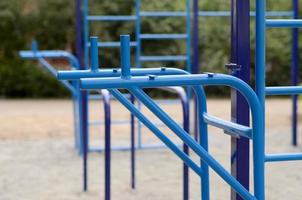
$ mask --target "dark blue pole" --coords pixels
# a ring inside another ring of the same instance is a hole
[[[231,62],[241,66],[240,70],[233,70],[233,75],[239,78],[248,83],[250,82],[250,18],[249,14],[250,10],[250,0],[241,1],[243,0],[231,0]],[[231,170],[232,174],[245,188],[249,190],[249,140],[245,138],[231,138]],[[243,96],[239,93],[233,90],[232,90],[231,94],[232,98],[232,120],[237,123],[244,125],[249,126],[249,107]],[[242,198],[232,189],[231,198],[233,200],[242,200]]]
[[[298,28],[294,28],[292,31],[292,54],[291,73],[291,81],[293,86],[297,86],[298,85],[299,77],[298,79],[299,73],[299,69],[298,71],[299,65],[299,49],[298,45],[299,41],[299,32]],[[298,118],[297,110],[298,108],[298,95],[293,95],[292,98],[292,145],[297,146],[297,132],[298,124],[297,126]],[[292,1],[293,5],[293,11],[294,13],[293,18],[298,20],[299,16],[299,0],[294,0]]]
[[[87,192],[87,160],[88,142],[87,133],[88,135],[87,108],[87,92],[85,91],[81,91],[79,97],[79,105],[80,114],[79,118],[80,128],[80,135],[82,143],[81,146],[82,146],[81,150],[83,155],[83,190]],[[84,55],[83,51],[82,34],[82,17],[81,4],[81,0],[76,0],[76,7],[75,5],[76,10],[75,14],[76,20],[76,55],[80,63],[80,69],[83,70],[87,68],[87,66],[84,66]]]
[[[105,166],[105,200],[110,200],[111,196],[111,126],[111,118],[110,99],[110,95],[108,91],[102,91],[103,98],[104,104],[104,109],[105,117],[104,115],[105,121]]]
[[[133,114],[131,113],[131,144],[131,188],[134,189],[135,189],[136,186],[135,181],[135,119]],[[135,104],[135,99],[133,95],[130,96],[132,104]]]
[[[200,70],[199,67],[199,0],[194,0],[193,3],[193,25],[192,38],[193,50],[192,73],[194,74],[198,74]],[[197,100],[195,96],[194,97],[194,136],[197,141],[198,139],[198,127],[197,108]]]
[[[180,97],[183,109],[183,128],[188,134],[190,131],[190,126],[189,128],[190,120],[189,107],[189,103],[187,100],[186,96],[185,95],[182,97]],[[183,167],[183,200],[189,200],[189,168],[184,162]],[[189,147],[184,142],[183,146],[183,150],[185,154],[189,155]]]

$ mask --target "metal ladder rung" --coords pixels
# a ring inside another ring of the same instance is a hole
[[[265,162],[278,162],[295,161],[301,161],[302,159],[302,153],[283,153],[281,154],[267,154],[265,157]]]
[[[183,55],[175,56],[171,56],[172,55],[168,56],[142,56],[140,57],[140,61],[183,61],[187,60],[187,56]]]
[[[199,17],[229,17],[231,16],[231,12],[229,11],[199,11],[198,13]],[[273,17],[291,17],[293,16],[293,12],[287,11],[268,11],[267,13],[266,11],[266,16]],[[255,17],[256,15],[255,11],[251,11],[250,14],[250,16]]]
[[[140,38],[143,39],[147,39],[152,40],[157,39],[161,40],[159,39],[187,39],[187,34],[140,34]]]
[[[167,12],[161,11],[142,11],[141,13],[140,11],[140,16],[143,17],[185,17],[187,16],[186,12],[180,11],[173,11],[175,12],[171,11],[169,12],[168,10]]]
[[[294,19],[267,19],[266,22],[266,26],[270,28],[301,28],[302,26],[302,20]]]
[[[240,136],[245,137],[251,139],[252,137],[252,129],[249,127],[245,126],[232,122],[224,120],[221,119],[207,114],[206,113],[203,115],[204,119],[205,123],[206,123],[215,127],[223,129],[226,132],[224,133],[230,134],[230,135],[239,137]]]
[[[302,86],[278,86],[276,87],[266,87],[266,91],[265,89],[266,95],[295,95],[302,94]]]
[[[106,48],[113,47],[120,47],[120,42],[116,42],[112,41],[113,42],[98,42],[98,47],[108,47]],[[130,46],[133,47],[135,47],[137,44],[137,42],[130,42]],[[88,43],[87,46],[90,47],[90,43]]]
[[[86,18],[89,21],[134,21],[136,20],[136,16],[124,15],[115,15],[109,16],[111,15],[105,16],[101,16],[103,15],[97,16],[99,15],[95,15],[93,16],[91,15]]]

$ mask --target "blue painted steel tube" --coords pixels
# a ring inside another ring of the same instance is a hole
[[[91,47],[90,45],[91,51],[90,51],[91,53],[91,70],[93,71],[97,71],[99,67],[98,50],[98,37],[90,37],[90,41]]]
[[[141,12],[141,16],[148,17],[186,17],[186,12],[150,12],[146,11],[148,12]],[[198,14],[199,17],[229,17],[231,16],[231,12],[229,11],[199,11]],[[266,16],[273,17],[291,17],[293,16],[293,12],[289,11],[267,11],[266,14]],[[251,11],[250,14],[250,16],[255,16],[255,12]]]
[[[302,86],[278,86],[274,87],[266,87],[266,91],[265,89],[267,95],[293,95],[302,94]]]
[[[87,0],[83,0],[83,6],[82,4],[83,14],[83,40],[84,58],[84,64],[85,68],[88,68],[89,62],[89,51],[87,46],[89,38],[89,20],[88,22],[87,17],[89,14],[89,1]]]
[[[105,70],[100,70],[92,72],[90,71],[92,70],[71,71],[58,71],[57,76],[58,80],[75,80],[83,78],[91,78],[120,77],[121,75],[121,70],[115,69],[103,69]],[[159,75],[180,75],[187,74],[189,73],[185,71],[180,69],[172,68],[147,68],[135,69],[135,68],[130,70],[131,74],[131,76],[144,76],[149,74],[161,76]]]
[[[70,53],[66,51],[58,50],[44,50],[42,51],[20,51],[19,54],[21,58],[26,59],[36,59],[42,57],[42,58],[53,59],[64,59],[68,61],[70,65],[76,69],[80,69],[79,68],[80,65],[78,60],[75,56]]]
[[[76,35],[76,57],[78,61],[79,65],[79,70],[84,64],[84,58],[83,45],[82,28],[83,24],[82,23],[82,16],[83,18],[81,7],[82,7],[81,2],[81,0],[76,0],[75,5],[75,17],[76,21],[75,25]],[[80,102],[80,95],[79,97],[80,91],[79,94],[75,96],[74,94],[73,99],[73,101],[76,105],[75,104],[76,110],[74,111],[75,115],[75,119],[74,119],[77,125],[75,127],[76,132],[75,132],[77,148],[80,154],[81,152],[81,145],[80,141],[81,129],[81,124],[82,122],[79,117]],[[79,89],[79,85],[78,87],[79,82],[78,81],[74,81],[74,85],[76,85],[76,88]]]
[[[130,57],[130,39],[129,35],[122,35],[121,37],[120,35],[121,47],[121,78],[125,79],[129,79],[131,75],[131,71],[130,70],[131,66]]]
[[[203,176],[203,173],[200,167],[191,160],[190,157],[180,150],[178,146],[171,141],[164,133],[160,131],[155,124],[146,117],[144,115],[141,111],[137,108],[126,98],[119,91],[115,89],[109,89],[110,93],[118,100],[132,113],[147,127],[164,143],[178,156],[189,166],[193,169],[192,170],[200,176]]]
[[[265,38],[266,34],[265,17],[265,13],[266,5],[265,1],[261,0],[256,0],[256,60],[255,73],[255,77],[256,93],[262,105],[264,111],[265,103],[265,71],[266,67],[265,66],[266,62],[265,55],[266,55],[265,48]]]
[[[121,70],[121,78],[124,79],[128,79],[131,77],[131,73],[130,68],[131,68],[130,45],[130,39],[129,35],[121,35],[120,38],[120,42],[121,48],[120,57],[122,69]],[[130,128],[131,134],[131,142],[130,140],[131,146],[131,185],[132,189],[135,189],[135,144],[134,125],[134,117],[132,113],[131,114],[131,130]],[[131,94],[131,102],[134,103],[134,98]]]
[[[186,63],[187,71],[190,73],[192,73],[191,56],[191,24],[191,0],[187,0],[186,5],[186,32],[187,36],[186,47],[186,52],[187,58]],[[189,92],[189,96],[191,99],[190,92],[191,91],[188,91]]]
[[[108,91],[106,90],[101,90],[101,93],[103,97],[104,109],[105,127],[104,125],[105,139],[105,169],[105,200],[110,200],[111,194],[111,118],[110,99],[110,95]]]
[[[92,21],[134,21],[136,20],[136,16],[123,15],[119,15],[103,16],[93,16],[89,15],[91,16],[87,16],[87,20]]]
[[[283,162],[287,161],[285,162],[292,161],[297,161],[302,160],[302,153],[290,153],[286,154],[267,154],[265,158],[265,161],[268,162],[282,162],[283,160]]]
[[[90,79],[85,79],[81,80],[81,88],[84,89],[118,88],[145,87],[156,87],[200,85],[226,85],[234,88],[241,92],[248,102],[252,112],[253,130],[253,134],[254,176],[255,197],[259,199],[264,199],[264,130],[263,107],[253,91],[247,84],[240,80],[229,75],[217,74],[205,74],[203,75],[190,75],[160,76],[153,80],[150,80],[149,77],[133,77],[127,80],[118,78]],[[206,162],[245,199],[253,199],[249,192],[222,168],[215,160],[213,161],[204,150],[199,148],[199,146],[195,147],[196,143],[192,138],[183,140],[196,152],[200,153],[201,158]],[[182,139],[186,138],[186,135],[182,135]],[[177,128],[178,131],[184,131]]]
[[[271,20],[266,20],[266,26],[269,28],[301,28],[302,26],[302,20],[292,19],[269,19]]]
[[[235,71],[230,70],[232,75],[240,79],[249,84],[250,80],[250,17],[249,13],[250,9],[250,1],[248,0],[243,1],[239,0],[232,0],[231,3],[231,62],[241,66],[239,71],[235,70]],[[231,137],[231,174],[249,191],[250,179],[250,172],[249,168],[250,156],[249,139],[244,137]],[[231,118],[233,122],[237,123],[242,125],[249,126],[250,121],[249,116],[249,108],[247,103],[244,97],[238,92],[234,90],[231,90]],[[231,192],[231,200],[242,200],[242,197],[236,194],[236,193],[233,189]]]
[[[291,81],[293,86],[297,86],[299,81],[299,34],[299,30],[296,28],[292,30],[292,53],[291,74]],[[298,106],[298,96],[293,94],[292,99],[292,145],[297,146],[297,140],[298,136],[297,132],[298,126],[298,112],[297,114]],[[292,0],[293,6],[294,15],[293,16],[294,20],[299,18],[299,0]]]

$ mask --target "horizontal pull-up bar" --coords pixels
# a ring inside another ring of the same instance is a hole
[[[269,28],[301,28],[302,26],[302,20],[292,19],[267,19],[266,22],[266,26]]]
[[[188,13],[180,11],[171,12],[151,11],[142,11],[144,12],[140,12],[140,16],[143,17],[186,17]],[[231,12],[229,11],[199,11],[198,14],[201,17],[229,17],[231,16]],[[291,11],[268,11],[267,13],[266,11],[266,16],[271,17],[291,17],[293,16],[293,12]],[[255,11],[251,11],[250,14],[250,16],[256,16],[256,15]]]
[[[302,94],[302,86],[281,86],[277,87],[266,87],[266,95],[293,95]]]
[[[79,63],[76,57],[70,53],[65,51],[57,50],[52,50],[36,51],[29,51],[25,50],[19,52],[20,57],[26,59],[37,59],[41,57],[43,58],[56,59],[67,59],[71,66],[72,66],[78,69],[79,67]]]
[[[266,162],[279,162],[294,161],[298,161],[302,160],[302,153],[284,153],[282,154],[266,154],[265,159]]]
[[[218,118],[207,114],[208,113],[204,113],[203,116],[205,123],[206,123],[215,127],[223,129],[226,133],[236,137],[241,137],[239,136],[245,137],[251,139],[252,137],[252,129],[249,127],[245,126],[235,123]]]
[[[114,77],[118,77],[122,74],[120,69],[105,69],[103,70],[93,71],[89,70],[71,71],[58,71],[57,76],[58,80],[76,80],[82,78],[95,78]],[[131,72],[131,76],[145,76],[149,74],[158,75],[158,76],[162,75],[189,74],[185,71],[180,69],[170,68],[147,68],[141,69],[137,68],[132,68],[130,72]]]

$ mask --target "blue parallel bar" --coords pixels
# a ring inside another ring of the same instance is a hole
[[[78,69],[80,65],[76,57],[70,53],[65,51],[59,50],[51,50],[35,51],[37,52],[31,51],[26,50],[24,51],[20,51],[19,54],[21,58],[28,59],[36,59],[42,57],[42,58],[57,59],[67,59],[71,66],[72,66]]]
[[[252,138],[252,129],[249,127],[245,126],[218,118],[204,113],[203,116],[205,123],[206,123],[215,127],[220,128],[224,130],[228,133],[234,136],[241,136],[246,137],[250,139]]]
[[[265,157],[265,161],[268,162],[279,162],[294,161],[298,161],[302,160],[302,153],[287,153],[283,154],[267,154]]]
[[[282,86],[278,87],[266,87],[266,95],[293,95],[302,94],[302,86]]]
[[[187,34],[140,34],[140,38],[143,39],[186,39],[188,37]]]
[[[266,26],[270,28],[301,28],[302,26],[302,20],[292,19],[267,19],[266,22]]]
[[[145,17],[186,17],[186,13],[181,11],[171,12],[163,12],[157,11],[159,12],[153,11],[155,12],[149,11],[145,11],[140,13],[140,16]],[[230,11],[199,11],[198,14],[199,17],[227,17],[231,16],[231,15]],[[266,16],[271,17],[291,17],[293,16],[293,12],[291,11],[268,11],[267,13],[266,11]],[[256,14],[253,10],[251,13],[250,11],[250,16],[256,16]]]
[[[134,21],[136,20],[136,16],[120,15],[114,15],[110,16],[87,16],[87,20],[92,21]]]
[[[116,42],[113,41],[109,42],[98,42],[98,47],[108,48],[109,47],[114,47],[119,48],[120,46],[120,42]],[[137,44],[137,42],[130,42],[130,46],[133,47],[135,47]],[[90,43],[88,43],[87,46],[90,47]]]
[[[177,56],[173,56],[169,55],[171,56],[142,56],[140,57],[140,61],[155,61],[153,62],[160,61],[184,61],[188,59],[187,56],[183,55]]]

